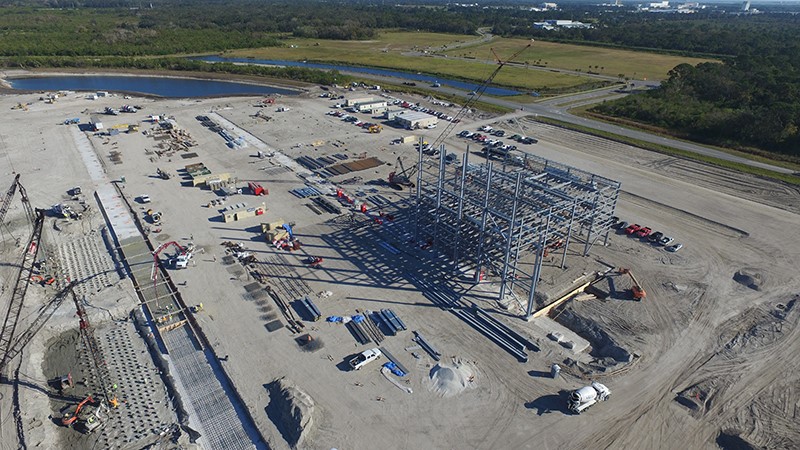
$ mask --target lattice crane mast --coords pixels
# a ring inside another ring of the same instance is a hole
[[[14,285],[6,314],[4,318],[0,335],[0,367],[6,363],[11,350],[13,341],[23,305],[24,299],[34,271],[34,264],[39,252],[44,220],[45,217],[44,210],[36,210],[37,214],[33,231],[20,261],[18,275]]]
[[[46,323],[53,315],[67,297],[72,291],[77,282],[72,281],[45,305],[40,309],[38,315],[10,346],[7,351],[0,356],[0,372],[2,372],[3,368],[18,355],[20,354],[38,332],[43,328]]]
[[[497,60],[498,66],[490,75],[474,92],[464,104],[461,109],[448,124],[442,132],[431,145],[431,148],[437,149],[450,134],[459,122],[461,118],[465,115],[480,98],[499,72],[508,62],[513,60],[526,50],[531,47],[532,43],[530,43],[505,60],[501,60],[493,48],[491,50]]]
[[[120,403],[111,389],[114,384],[111,380],[111,376],[107,365],[94,335],[94,330],[89,321],[88,316],[83,303],[78,297],[73,288],[71,292],[79,320],[79,328],[82,342],[90,357],[92,366],[103,394],[108,404],[115,408]]]
[[[19,190],[21,200],[26,212],[26,214],[30,223],[34,223],[36,219],[28,198],[27,193],[24,187],[20,182],[20,174],[17,174],[3,199],[2,204],[0,204],[0,224],[2,224],[6,214],[9,209],[17,190]]]

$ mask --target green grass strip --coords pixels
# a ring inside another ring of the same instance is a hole
[[[794,185],[800,186],[800,177],[795,175],[776,172],[771,170],[700,154],[685,150],[645,141],[566,122],[547,117],[538,116],[535,120],[544,123],[579,132],[604,138],[650,151],[705,163],[753,175]]]

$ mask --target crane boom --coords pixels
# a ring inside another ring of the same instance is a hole
[[[71,281],[65,288],[58,292],[54,298],[41,308],[39,313],[26,330],[20,333],[19,337],[10,347],[0,360],[0,373],[8,362],[12,361],[29,343],[33,338],[44,326],[47,322],[59,308],[62,305],[63,301],[72,290],[77,283]]]
[[[84,348],[88,351],[92,365],[91,367],[94,371],[103,394],[107,402],[115,407],[118,403],[116,397],[109,388],[113,385],[108,367],[102,354],[102,351],[94,335],[94,330],[88,319],[88,315],[84,307],[83,303],[78,297],[73,288],[71,292],[79,320],[79,327],[81,338]]]
[[[498,62],[498,66],[482,84],[475,90],[473,95],[467,100],[459,111],[432,144],[432,148],[438,148],[450,134],[463,117],[481,97],[501,69],[509,62],[533,45],[529,43],[506,60],[504,61],[499,58],[492,48],[491,50]]]
[[[0,333],[0,367],[2,367],[8,360],[23,304],[28,287],[30,285],[36,259],[39,252],[44,220],[44,210],[37,210],[37,216],[32,233],[20,262],[18,274],[12,293]]]
[[[20,174],[17,174],[3,199],[2,204],[0,204],[0,224],[3,223],[6,214],[9,209],[16,191],[19,190],[21,199],[27,215],[29,222],[33,223],[35,220],[34,213],[31,206],[25,189],[20,182]]]

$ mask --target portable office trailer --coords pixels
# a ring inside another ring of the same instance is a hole
[[[249,208],[245,203],[239,203],[225,208],[222,213],[222,217],[225,223],[237,221],[252,217],[263,215],[267,211],[266,205],[263,201],[261,204]]]

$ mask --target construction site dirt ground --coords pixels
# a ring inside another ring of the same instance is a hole
[[[546,260],[541,285],[553,299],[570,289],[578,278],[611,268],[630,267],[648,294],[640,303],[627,298],[628,280],[616,275],[615,294],[604,300],[571,301],[547,318],[522,321],[517,306],[507,310],[495,303],[496,279],[477,286],[452,271],[437,253],[408,242],[409,210],[400,204],[378,206],[380,197],[396,202],[410,198],[410,191],[396,191],[384,183],[400,155],[407,166],[417,161],[412,144],[389,145],[391,140],[412,134],[433,142],[444,127],[411,132],[386,126],[377,135],[327,114],[334,101],[317,97],[323,90],[312,86],[304,94],[277,98],[274,105],[255,107],[260,98],[160,99],[109,97],[91,101],[79,93],[67,94],[52,105],[39,101],[40,94],[10,94],[0,97],[4,120],[0,128],[0,188],[6,189],[18,172],[34,207],[45,208],[65,200],[66,190],[80,185],[90,199],[95,189],[65,119],[79,116],[85,124],[94,111],[129,103],[145,107],[136,115],[102,116],[105,125],[137,123],[140,131],[112,136],[88,136],[110,179],[122,180],[121,189],[143,221],[147,208],[162,212],[162,224],[149,225],[153,242],[192,242],[202,249],[187,269],[170,272],[187,304],[204,304],[195,317],[270,448],[330,449],[415,448],[798,448],[800,440],[797,424],[800,405],[798,307],[800,242],[795,237],[800,220],[800,191],[791,187],[543,125],[517,112],[503,117],[467,116],[445,142],[448,151],[465,152],[470,142],[454,135],[487,124],[540,139],[522,150],[622,182],[617,216],[671,235],[685,246],[676,254],[624,234],[612,233],[608,246],[595,245],[587,258],[579,256],[579,242],[568,252],[566,270],[559,269],[560,256]],[[354,197],[398,218],[379,226],[359,212],[317,213],[289,190],[307,187],[279,155],[320,157],[338,154],[379,158],[384,165],[335,177]],[[348,370],[348,358],[375,345],[359,345],[345,325],[325,322],[325,318],[390,307],[409,327],[379,344],[410,371],[403,379],[380,371],[384,358],[357,371]],[[287,327],[270,330],[266,325],[284,319],[271,298],[252,286],[255,280],[225,252],[224,241],[241,243],[261,261],[269,285],[286,297],[308,295],[323,313],[321,321],[303,321],[315,344],[302,346]],[[453,314],[434,305],[435,296],[450,295],[477,303],[540,346],[524,364],[517,360]],[[244,193],[229,198],[225,204],[267,202],[266,215],[224,223],[214,191],[192,185],[180,169],[201,161],[214,173],[232,173]],[[24,237],[28,233],[19,200],[15,200],[3,229],[2,308],[5,312],[20,250],[8,233]],[[50,418],[59,416],[46,401],[22,401],[25,429],[45,443],[63,431]],[[196,145],[173,152],[159,150],[148,115],[170,115]],[[611,398],[578,416],[566,409],[567,392],[597,380],[612,389]],[[280,219],[293,223],[303,248],[290,253],[265,243],[259,224]],[[203,115],[232,124],[267,144],[233,149],[196,118]],[[548,332],[580,327],[595,324],[594,331],[580,333],[592,346],[580,354],[547,338]],[[1,448],[17,448],[9,383],[2,384]],[[302,425],[288,412],[275,382],[281,380],[303,394]],[[97,213],[59,233],[59,239],[78,238],[105,225]],[[598,354],[601,334],[632,354],[632,362],[623,364]],[[127,278],[111,289],[128,312],[137,302]],[[416,329],[443,354],[439,364],[411,340]],[[30,373],[44,375],[45,368],[24,353],[23,367]],[[270,193],[265,197],[250,196],[246,181],[260,182]],[[22,316],[32,313],[48,296],[36,290]],[[43,330],[36,340],[39,350],[63,329]],[[22,400],[48,397],[36,388],[21,387]],[[455,114],[458,110],[408,96],[404,98]],[[321,267],[311,268],[303,261],[310,255],[324,258]],[[548,377],[553,362],[564,367],[559,378]],[[174,175],[167,181],[156,176],[157,168]],[[470,162],[483,162],[473,144]],[[153,200],[144,205],[134,200],[145,193]],[[298,445],[298,427],[306,427]],[[10,108],[31,102],[25,110]],[[360,120],[379,121],[358,113]]]

